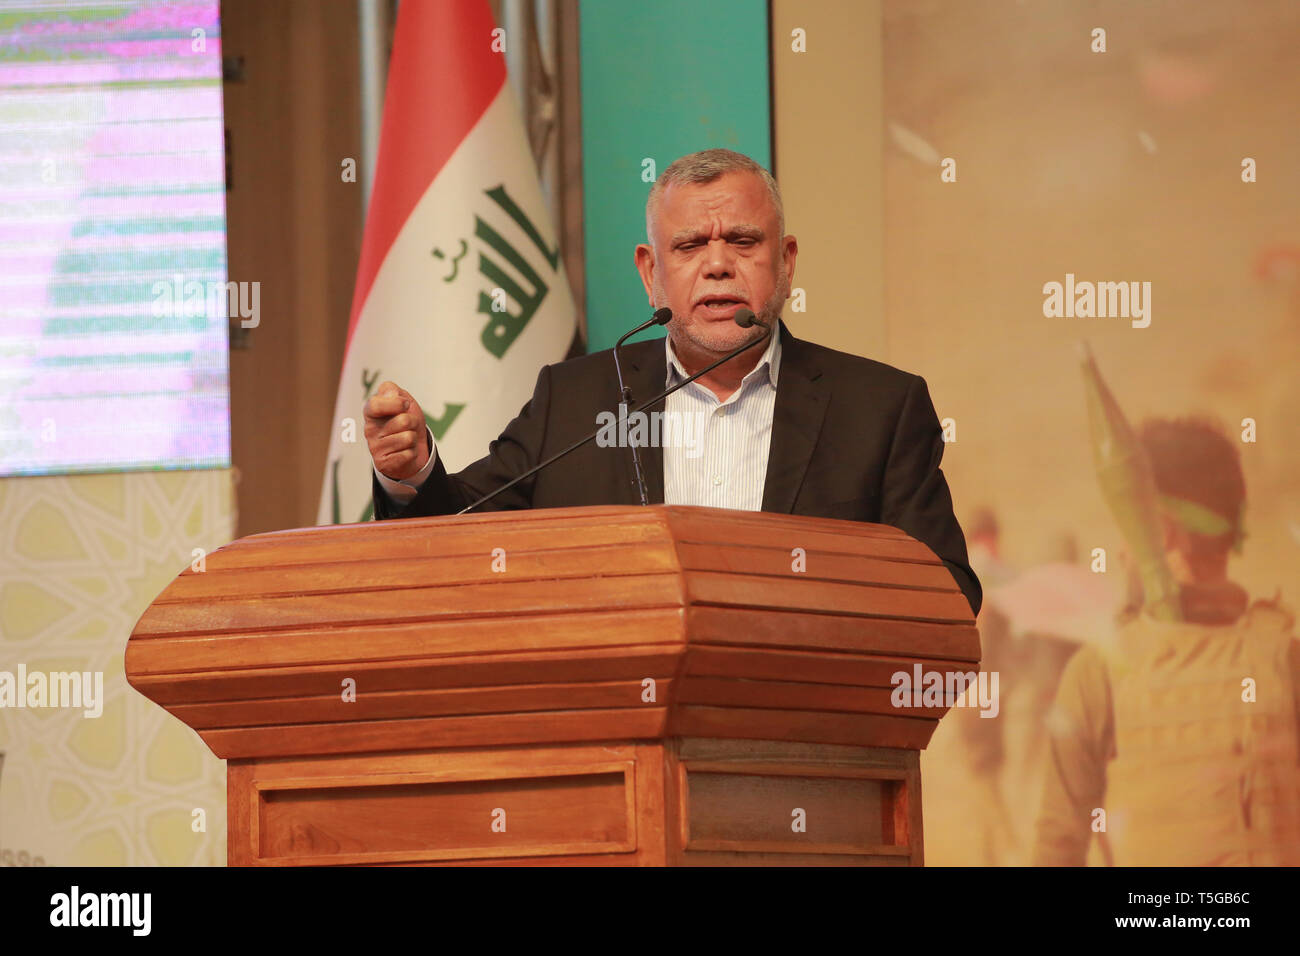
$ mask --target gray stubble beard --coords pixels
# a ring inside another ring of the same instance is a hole
[[[774,332],[790,293],[789,276],[783,264],[776,288],[757,314],[758,323],[751,327],[746,341],[754,342],[765,334],[763,326],[771,328]],[[696,328],[687,329],[675,314],[667,329],[677,344],[680,336],[684,336],[696,347],[719,357],[737,348],[742,342],[733,342],[721,345],[701,339]],[[656,308],[667,306],[666,296],[657,275],[653,286]]]

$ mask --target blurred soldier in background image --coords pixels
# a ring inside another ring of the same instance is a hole
[[[1103,488],[1125,534],[1141,577],[1136,600],[1122,613],[1115,643],[1084,645],[1067,664],[1048,723],[1049,754],[1032,856],[1033,865],[1083,865],[1095,832],[1105,861],[1120,866],[1300,865],[1300,758],[1296,744],[1300,717],[1300,644],[1293,635],[1293,615],[1277,601],[1254,600],[1226,574],[1229,554],[1241,550],[1246,489],[1237,444],[1208,419],[1148,420],[1134,436],[1098,376],[1089,381],[1094,443]]]
[[[984,719],[977,708],[958,707],[944,718],[954,724],[969,783],[968,797],[975,805],[979,865],[1005,865],[1015,857],[1016,837],[1003,786],[1006,764],[1005,719]],[[1004,563],[1000,554],[999,525],[994,510],[985,506],[975,511],[967,536],[969,560],[986,589],[1015,578],[1015,571]],[[1005,615],[985,602],[977,619],[981,645],[980,670],[1007,673],[1012,646],[1010,623]],[[998,712],[1005,715],[1006,697],[1003,693]]]
[[[980,669],[1001,674],[999,708],[995,720],[973,707],[957,707],[946,716],[943,736],[936,735],[935,761],[929,769],[936,784],[940,775],[960,777],[960,781],[943,781],[959,789],[972,812],[963,825],[973,836],[973,857],[961,859],[966,865],[1026,866],[1033,843],[1033,814],[1018,813],[1018,794],[1040,794],[1046,757],[1046,723],[1064,667],[1081,645],[1110,640],[1123,596],[1105,575],[1093,574],[1079,558],[1077,543],[1069,532],[1043,540],[1044,559],[1021,570],[1002,557],[1000,525],[991,507],[978,507],[966,524],[970,561],[984,586],[986,599],[977,618],[981,643]]]

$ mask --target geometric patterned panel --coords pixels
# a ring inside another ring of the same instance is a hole
[[[217,760],[193,731],[129,687],[124,677],[123,656],[128,636],[142,612],[191,561],[194,548],[209,552],[231,541],[234,526],[230,470],[15,478],[0,481],[0,671],[17,674],[19,662],[30,672],[82,671],[103,672],[103,714],[92,719],[78,709],[0,707],[0,861],[40,858],[48,865],[224,865],[226,853],[225,761]],[[206,811],[206,832],[194,832],[194,809]]]

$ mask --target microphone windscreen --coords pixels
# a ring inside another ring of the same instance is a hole
[[[668,307],[664,307],[655,311],[653,315],[656,325],[664,325],[671,321],[673,317],[672,309]]]
[[[756,320],[755,312],[747,308],[741,308],[735,313],[734,320],[736,324],[743,328],[748,328],[755,324]]]

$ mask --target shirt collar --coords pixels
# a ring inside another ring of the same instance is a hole
[[[779,319],[773,329],[765,350],[755,368],[745,375],[741,383],[742,388],[752,379],[758,376],[766,369],[768,379],[773,388],[777,388],[779,368],[781,359],[780,324]],[[670,387],[676,382],[689,377],[677,358],[673,349],[670,335],[665,335],[666,367],[665,387]]]

